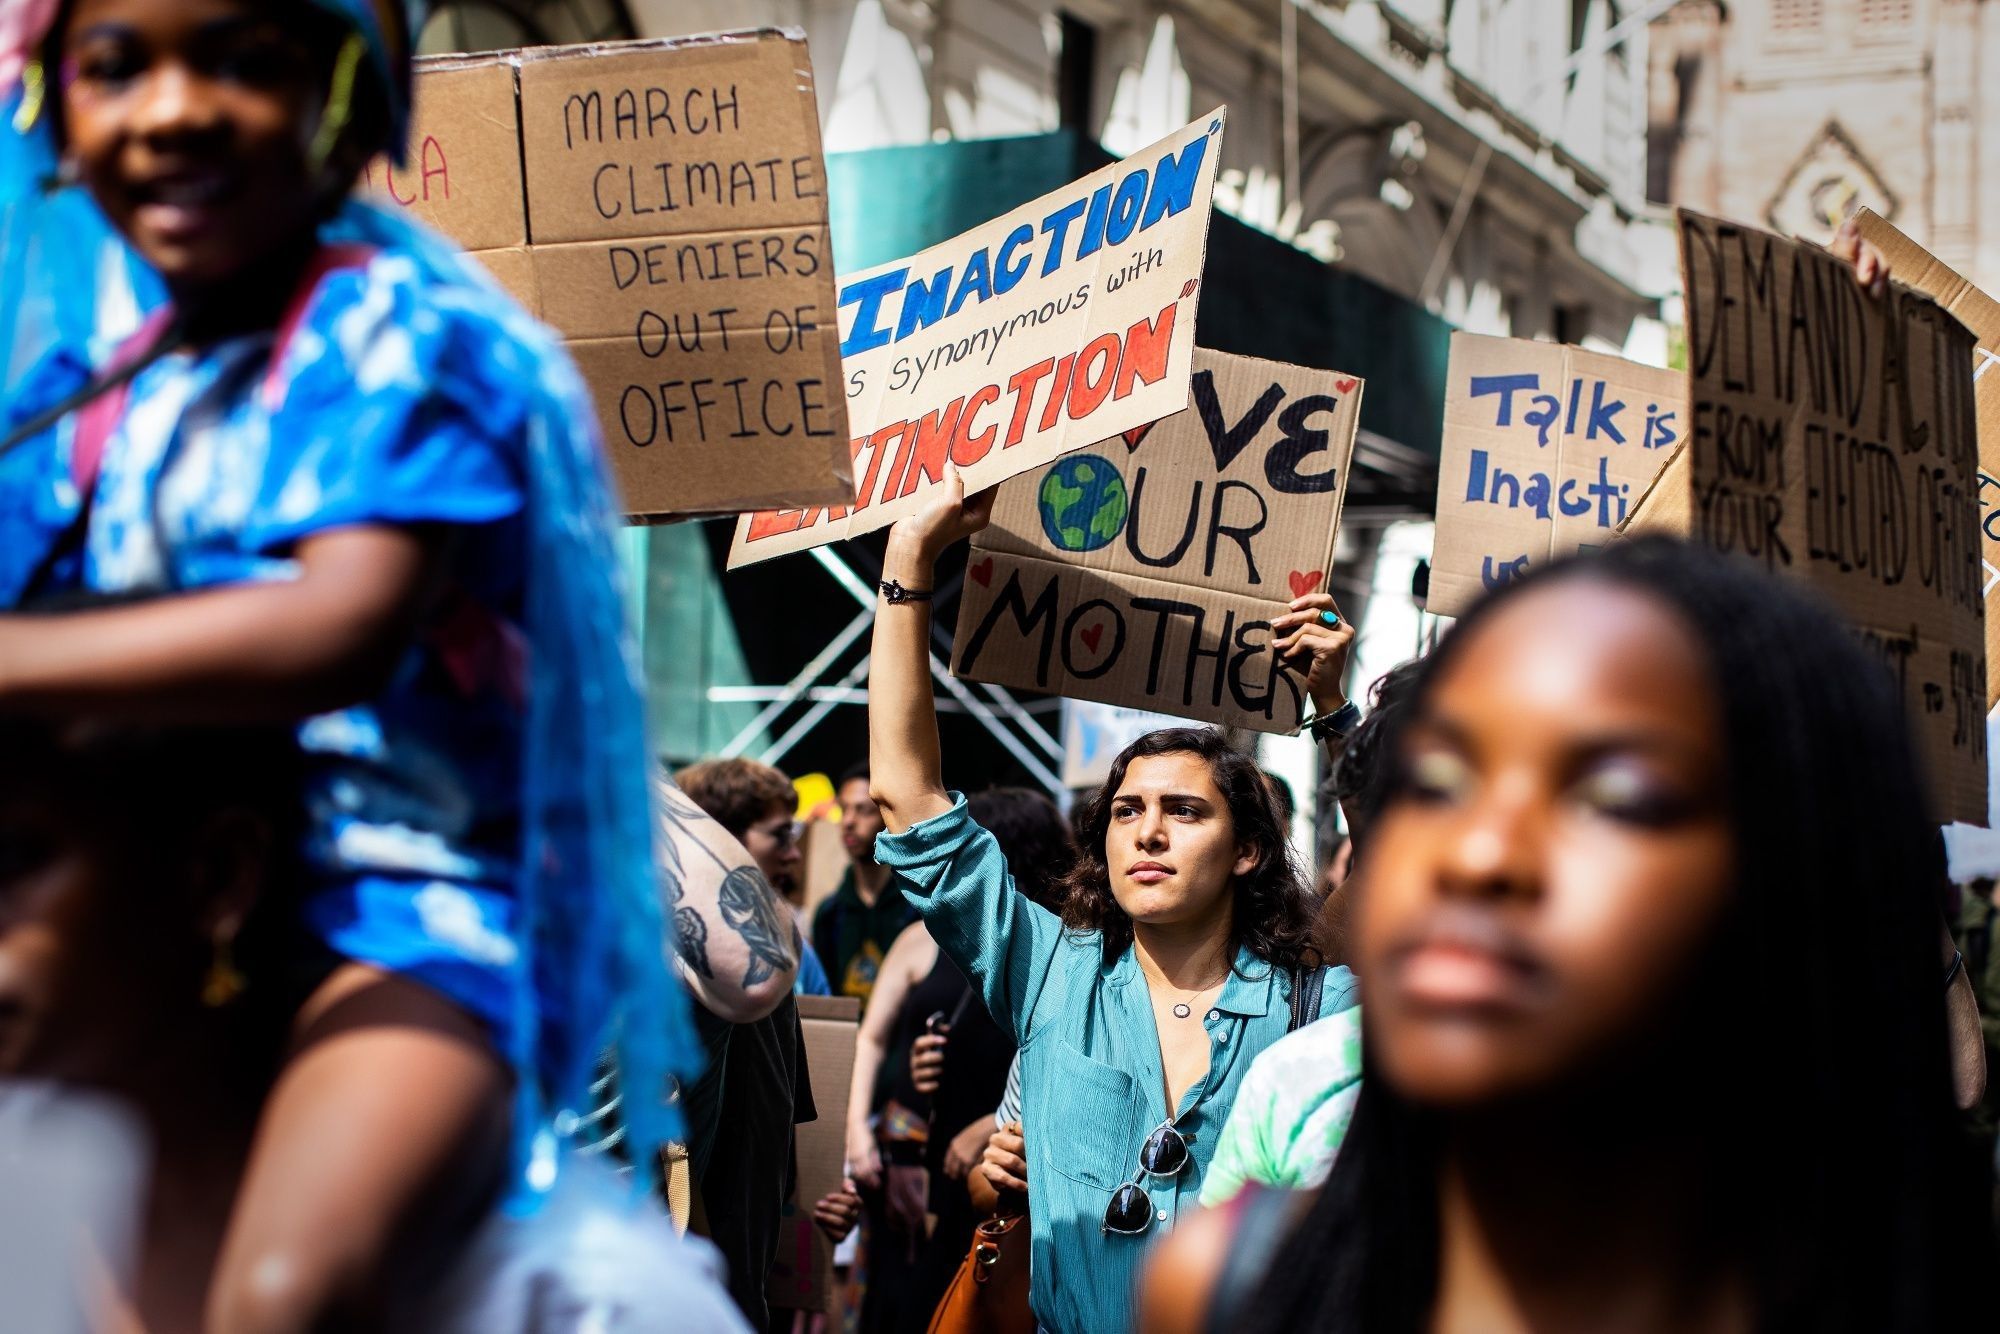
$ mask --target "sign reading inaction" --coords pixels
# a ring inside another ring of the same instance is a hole
[[[1861,235],[1883,251],[1895,278],[1929,295],[1970,329],[1977,340],[1972,371],[1980,456],[1978,495],[1983,557],[1983,588],[1986,599],[1987,710],[2000,704],[2000,616],[1995,615],[1995,597],[2000,588],[2000,373],[1989,374],[2000,362],[2000,305],[1879,216],[1864,208],[1856,216]]]
[[[590,389],[625,509],[638,516],[740,512],[774,505],[844,503],[853,497],[838,347],[828,318],[835,292],[817,114],[803,35],[769,30],[663,41],[599,44],[418,61],[416,114],[406,166],[371,165],[369,179],[379,196],[407,209],[470,249],[525,306],[562,334]]]
[[[1627,528],[1681,531],[1774,569],[1808,579],[1838,605],[1903,686],[1941,820],[1986,821],[1986,672],[1974,401],[1971,332],[1929,298],[1895,281],[1879,300],[1856,285],[1850,266],[1816,247],[1680,209],[1678,213],[1688,324],[1691,422],[1688,443],[1642,499]]]
[[[1040,466],[1069,450],[1170,415],[1186,407],[1197,301],[1225,113],[1219,109],[1157,144],[925,252],[845,278],[837,300],[853,473],[860,483],[849,505],[781,509],[742,517],[728,562],[733,568],[878,529],[919,510],[951,460],[974,492]]]
[[[1001,486],[991,526],[973,539],[957,621],[953,671],[967,678],[1270,732],[1296,731],[1306,705],[1301,675],[1271,651],[1270,621],[1294,598],[1325,588],[1363,390],[1356,377],[1196,349],[1191,380],[1193,408],[1054,460]]]
[[[1687,423],[1686,376],[1575,347],[1458,332],[1451,337],[1433,563],[1426,610],[1445,616],[1461,616],[1481,595],[1538,564],[1607,543],[1670,456]]]

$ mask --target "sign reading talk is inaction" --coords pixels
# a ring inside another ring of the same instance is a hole
[[[641,516],[717,513],[852,499],[846,408],[832,318],[835,289],[813,80],[803,35],[765,30],[669,40],[549,48],[419,61],[414,122],[404,168],[373,163],[368,174],[378,198],[435,226],[467,248],[527,309],[561,332],[590,392],[626,511]]]
[[[732,568],[878,529],[919,510],[952,461],[975,491],[1040,466],[1065,452],[1176,412],[1186,406],[1197,302],[1225,113],[1219,109],[1148,148],[921,254],[843,278],[839,294],[839,327],[855,490],[850,505],[787,508],[742,516],[729,559]]]
[[[1055,459],[1000,486],[992,525],[974,539],[957,618],[953,671],[966,678],[1269,732],[1295,732],[1305,711],[1303,677],[1271,650],[1270,622],[1296,597],[1325,589],[1363,390],[1357,377],[1196,349],[1189,410]]]
[[[1863,292],[1847,264],[1816,247],[1683,210],[1678,215],[1687,310],[1690,386],[1689,440],[1636,506],[1627,531],[1676,530],[1816,586],[1839,608],[1903,687],[1941,821],[1986,819],[1986,671],[1971,332],[1929,297],[1894,280],[1880,299]]]
[[[1564,345],[1457,332],[1451,338],[1433,564],[1426,609],[1437,615],[1460,616],[1484,594],[1541,563],[1608,543],[1672,452],[1687,422],[1686,375]]]

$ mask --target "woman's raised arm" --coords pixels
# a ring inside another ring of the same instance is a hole
[[[922,512],[891,527],[884,564],[885,592],[878,593],[869,678],[869,711],[871,790],[890,832],[899,833],[952,807],[943,782],[930,661],[930,601],[937,556],[950,545],[984,528],[991,518],[994,495],[991,489],[968,498],[956,469],[948,466],[945,478]]]

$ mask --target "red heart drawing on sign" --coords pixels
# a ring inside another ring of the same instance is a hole
[[[1102,639],[1104,629],[1104,625],[1100,623],[1083,629],[1080,633],[1080,637],[1088,649],[1093,653],[1097,651]]]
[[[1290,585],[1294,598],[1303,597],[1317,589],[1325,575],[1323,571],[1302,572],[1294,570],[1288,576]]]
[[[968,572],[975,581],[983,587],[989,586],[993,568],[993,560],[990,556],[968,567]]]
[[[1127,445],[1128,453],[1136,451],[1143,440],[1157,423],[1149,422],[1122,432],[1121,437]]]
[[[1335,387],[1339,392],[1344,394],[1352,391],[1358,382],[1355,378],[1348,378],[1335,381]]]

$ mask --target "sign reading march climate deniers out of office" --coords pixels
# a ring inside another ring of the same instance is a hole
[[[1809,581],[1835,603],[1900,682],[1926,761],[1939,818],[1986,821],[1986,674],[1972,359],[1974,335],[1930,298],[1896,281],[1879,300],[1861,291],[1848,265],[1818,248],[1681,209],[1679,218],[1690,362],[1689,441],[1642,499],[1627,528],[1686,531],[1715,547]]]
[[[765,30],[660,41],[547,48],[420,61],[407,168],[370,167],[377,196],[433,224],[464,245],[530,310],[562,333],[591,393],[625,507],[632,514],[734,513],[772,505],[841,502],[853,496],[839,360],[831,318],[835,293],[818,125],[809,60],[801,33]]]
[[[950,461],[959,466],[970,490],[993,485],[1069,451],[1179,411],[1186,406],[1197,301],[1225,114],[1220,108],[1157,144],[916,256],[846,277],[839,291],[840,344],[856,490],[852,505],[747,513],[739,522],[729,564],[735,567],[877,529],[918,510]]]

